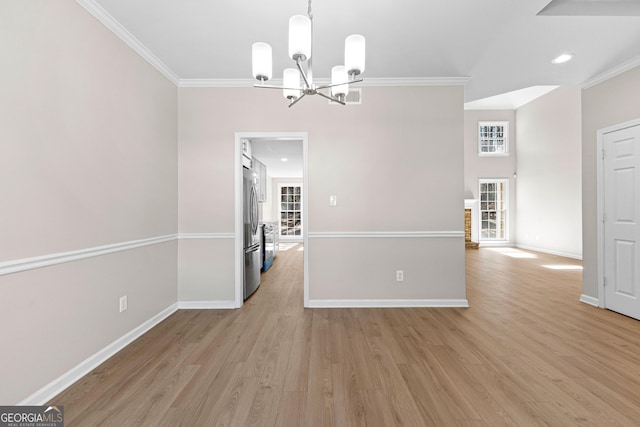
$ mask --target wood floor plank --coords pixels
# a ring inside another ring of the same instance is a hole
[[[452,422],[457,419],[463,419],[463,417],[456,416],[457,408],[447,406],[444,396],[444,391],[440,385],[429,370],[425,370],[416,364],[398,366],[406,383],[412,395],[421,397],[415,400],[421,415],[426,425],[439,425],[448,422]]]
[[[550,270],[543,265],[560,264],[580,265],[579,261],[538,253],[513,250],[516,258],[488,248],[466,251],[468,309],[425,308],[387,309],[303,309],[303,253],[300,245],[279,253],[272,268],[262,275],[260,289],[238,310],[179,310],[48,403],[64,405],[67,426],[213,426],[217,425],[310,426],[570,426],[574,425],[635,426],[640,418],[640,322],[615,313],[580,303],[581,271]]]
[[[313,322],[309,369],[310,373],[307,386],[307,395],[304,425],[311,426],[337,425],[335,419],[333,379],[331,341],[329,323],[326,310],[318,310],[313,312]]]
[[[577,384],[581,385],[583,389],[595,398],[594,403],[599,408],[611,408],[613,415],[613,419],[623,425],[627,425],[631,426],[638,422],[637,413],[637,406],[638,402],[630,399],[623,395],[618,394],[616,390],[591,378],[579,379],[575,380]]]
[[[398,364],[394,361],[393,356],[386,342],[383,337],[373,336],[367,338],[374,360],[375,372],[380,380],[381,388],[381,394],[373,393],[376,398],[383,396],[385,419],[392,419],[393,423],[387,425],[418,425],[424,422],[415,400],[420,396],[413,395],[409,389],[408,385],[404,380]],[[373,390],[365,390],[368,392]]]
[[[276,421],[274,425],[283,427],[292,426],[303,426],[305,421],[305,414],[307,406],[307,396],[306,392],[300,391],[284,391],[279,402]]]
[[[310,372],[309,366],[310,360],[311,344],[311,340],[306,341],[293,341],[291,350],[290,352],[285,376],[284,391],[306,391]]]
[[[278,413],[278,407],[283,394],[281,386],[269,386],[261,385],[256,393],[249,409],[247,419],[243,425],[250,426],[258,425],[263,426],[272,426],[276,424]]]

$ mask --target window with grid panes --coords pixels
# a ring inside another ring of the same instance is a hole
[[[507,179],[498,179],[488,180],[482,179],[479,184],[480,204],[480,240],[506,240],[507,236]]]
[[[504,121],[496,122],[486,122],[480,121],[478,128],[478,150],[480,156],[503,155],[508,155],[508,122]]]
[[[280,236],[286,239],[288,237],[294,238],[302,236],[302,196],[301,185],[289,185],[281,184],[280,187]]]

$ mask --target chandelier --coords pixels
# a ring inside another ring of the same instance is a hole
[[[253,86],[260,88],[279,89],[283,90],[283,96],[289,100],[289,108],[308,95],[318,95],[345,106],[345,99],[349,91],[349,84],[356,83],[364,81],[358,77],[365,69],[365,38],[358,34],[349,35],[345,40],[345,65],[335,65],[331,71],[331,84],[318,86],[313,83],[312,54],[313,16],[311,6],[311,0],[308,1],[308,16],[300,15],[292,16],[289,21],[289,32],[288,49],[289,57],[295,62],[296,68],[286,68],[283,73],[283,86],[277,86],[264,84],[272,77],[272,49],[269,44],[262,42],[257,42],[252,45],[252,76],[261,82]]]

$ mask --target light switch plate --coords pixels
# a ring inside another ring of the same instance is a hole
[[[329,206],[333,207],[337,206],[337,197],[335,195],[331,195],[329,201]]]

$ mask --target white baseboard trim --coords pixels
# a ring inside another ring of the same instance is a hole
[[[229,301],[222,300],[218,301],[178,301],[178,309],[235,309],[235,301],[231,300]]]
[[[174,303],[162,311],[85,360],[78,365],[20,402],[16,405],[23,406],[27,406],[31,405],[36,406],[42,405],[56,396],[118,352],[175,312],[178,308],[178,304]]]
[[[579,301],[596,307],[599,307],[599,300],[596,298],[583,294],[580,297]]]
[[[480,241],[479,243],[479,247],[513,247],[514,243],[510,241],[491,241],[485,240],[487,241]]]
[[[309,300],[307,308],[408,308],[412,307],[439,308],[469,308],[468,299],[418,299],[414,300],[410,299],[405,300],[401,299],[375,300],[363,299],[365,300]]]
[[[578,254],[575,254],[558,251],[527,245],[516,244],[516,247],[522,249],[527,250],[544,253],[573,259],[582,260],[582,256]]]

